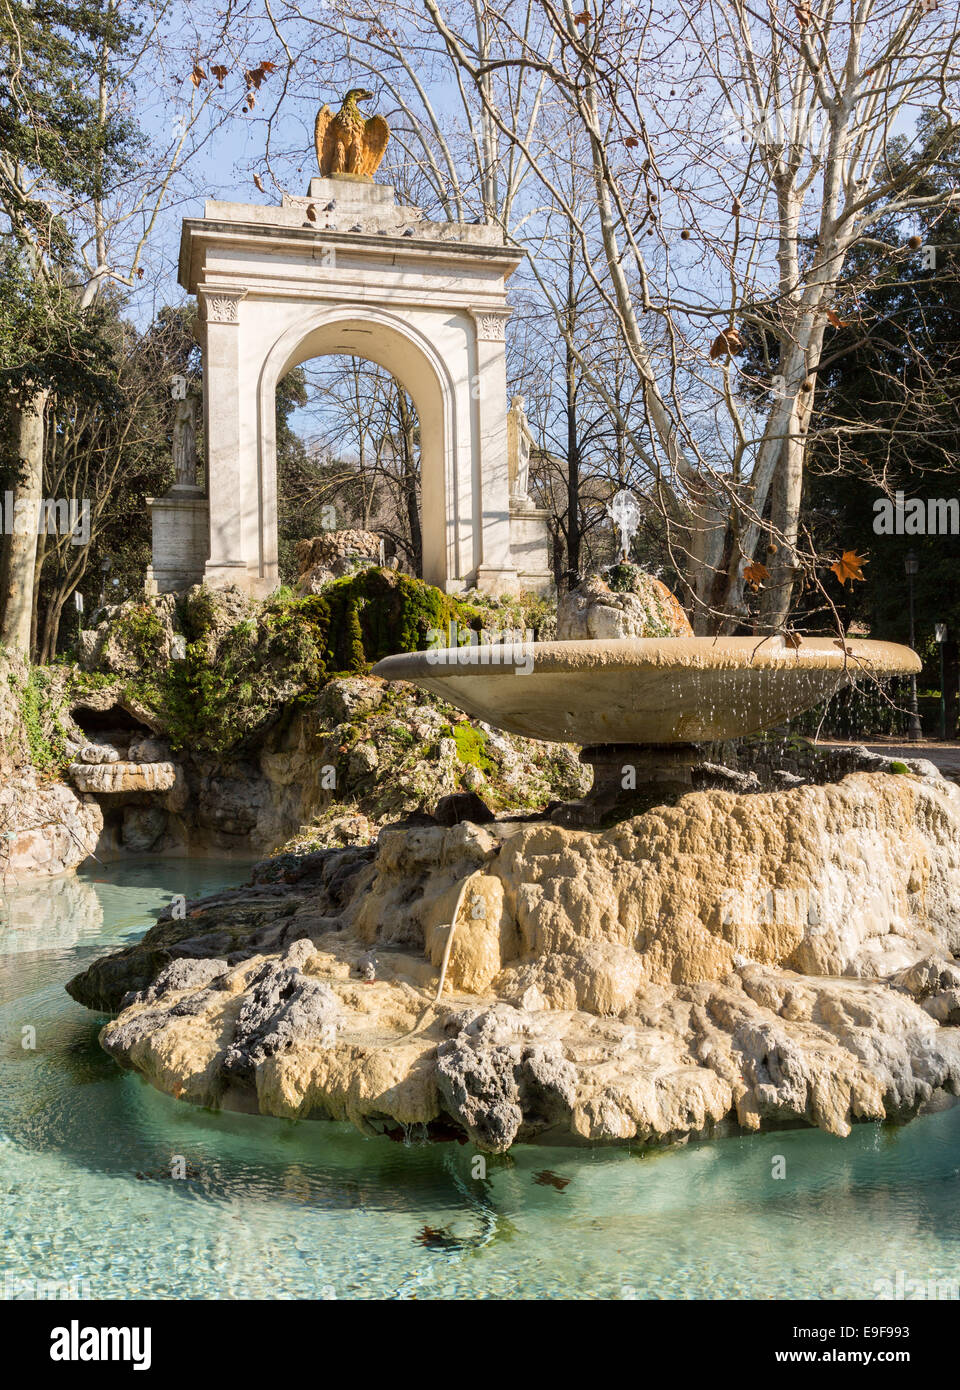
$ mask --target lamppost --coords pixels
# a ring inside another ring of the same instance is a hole
[[[905,558],[905,572],[908,580],[909,600],[909,644],[912,649],[915,645],[914,579],[919,570],[919,561],[914,551],[910,549]],[[910,715],[908,723],[908,737],[910,741],[922,741],[923,733],[918,711],[916,674],[911,674]]]
[[[106,589],[107,577],[112,566],[112,556],[106,555],[101,562],[101,579],[100,608],[104,607],[106,603]]]
[[[934,630],[935,640],[939,647],[940,663],[940,733],[941,741],[946,741],[946,711],[945,688],[945,670],[944,649],[947,637],[947,625],[943,623],[936,623]]]

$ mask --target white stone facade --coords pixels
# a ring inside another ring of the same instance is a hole
[[[522,521],[510,496],[505,370],[506,281],[522,257],[501,243],[495,227],[426,222],[418,209],[398,206],[386,187],[345,176],[312,180],[309,195],[269,207],[207,201],[204,218],[183,221],[179,282],[199,299],[202,331],[209,541],[203,569],[191,577],[218,586],[234,583],[253,595],[267,595],[278,583],[275,400],[276,385],[289,370],[312,357],[336,353],[359,355],[388,369],[413,397],[420,423],[424,579],[454,593],[474,586],[495,593],[548,585],[545,526],[527,502]],[[166,497],[154,503],[154,581],[197,563],[168,553],[178,531]],[[531,526],[543,525],[543,545],[531,545]],[[521,537],[522,564],[514,554],[512,536]]]

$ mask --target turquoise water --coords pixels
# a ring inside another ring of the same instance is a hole
[[[137,937],[172,893],[196,894],[244,880],[244,867],[167,861],[129,862],[30,889],[0,890],[0,1295],[28,1298],[36,1280],[60,1280],[92,1298],[774,1298],[873,1297],[897,1280],[960,1280],[960,1107],[897,1130],[864,1125],[848,1141],[806,1131],[714,1142],[644,1157],[630,1151],[523,1148],[487,1163],[486,1179],[475,1177],[472,1146],[399,1144],[362,1138],[349,1127],[200,1112],[159,1094],[106,1058],[96,1043],[101,1019],[69,1000],[62,983],[94,956]],[[24,1027],[36,1029],[36,1050],[23,1048]],[[179,1155],[188,1176],[168,1176]]]

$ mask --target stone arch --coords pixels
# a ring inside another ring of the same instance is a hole
[[[278,383],[291,369],[312,358],[336,354],[353,355],[375,363],[390,372],[413,399],[419,416],[421,443],[421,497],[424,579],[442,588],[464,577],[464,557],[461,543],[459,498],[465,479],[461,476],[465,461],[458,446],[457,391],[448,368],[426,336],[401,315],[379,307],[351,305],[328,308],[316,305],[287,327],[267,351],[261,368],[258,397],[258,427],[262,563],[267,568],[276,557],[277,480],[275,394]],[[479,531],[470,535],[470,570],[479,564]]]
[[[200,581],[265,597],[278,583],[275,387],[285,370],[311,357],[347,352],[379,364],[399,381],[414,399],[420,420],[424,578],[451,592],[475,586],[493,594],[550,586],[546,513],[538,510],[522,487],[515,491],[517,427],[508,432],[505,344],[506,281],[523,258],[489,226],[429,222],[417,208],[397,204],[390,188],[346,176],[312,179],[305,197],[285,194],[280,207],[207,201],[204,217],[183,221],[179,281],[199,302],[199,334],[203,355],[205,486],[186,477],[151,503],[154,558],[146,581],[153,591],[178,591]]]

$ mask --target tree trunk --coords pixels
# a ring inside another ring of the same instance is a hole
[[[414,574],[421,579],[423,570],[422,557],[422,535],[415,460],[414,420],[403,389],[397,386],[400,418],[404,497],[411,540]]]
[[[38,535],[37,526],[42,495],[43,475],[44,410],[47,392],[39,392],[19,408],[18,417],[20,471],[16,487],[13,534],[8,535],[3,618],[0,640],[5,645],[30,656],[35,598],[35,579]]]
[[[51,597],[44,618],[44,626],[42,643],[39,649],[38,659],[43,665],[52,662],[56,656],[63,611],[68,595],[66,588],[60,588]]]
[[[803,441],[794,435],[785,440],[773,483],[771,497],[771,528],[776,538],[769,543],[776,548],[756,557],[767,566],[770,575],[765,582],[760,605],[762,631],[775,633],[783,630],[789,615],[795,581],[799,572],[795,548],[798,534],[803,478]]]
[[[575,325],[575,311],[576,299],[574,273],[574,260],[575,250],[572,233],[568,241],[567,331],[565,351],[565,380],[566,402],[568,510],[567,515],[567,567],[570,572],[570,588],[579,584],[581,539],[579,508],[580,474],[580,454],[577,421],[577,399],[576,360],[572,348]]]
[[[566,366],[567,465],[568,499],[567,536],[567,566],[570,573],[571,588],[580,581],[580,529],[579,506],[580,466],[576,400],[575,367],[572,353],[568,347]]]

